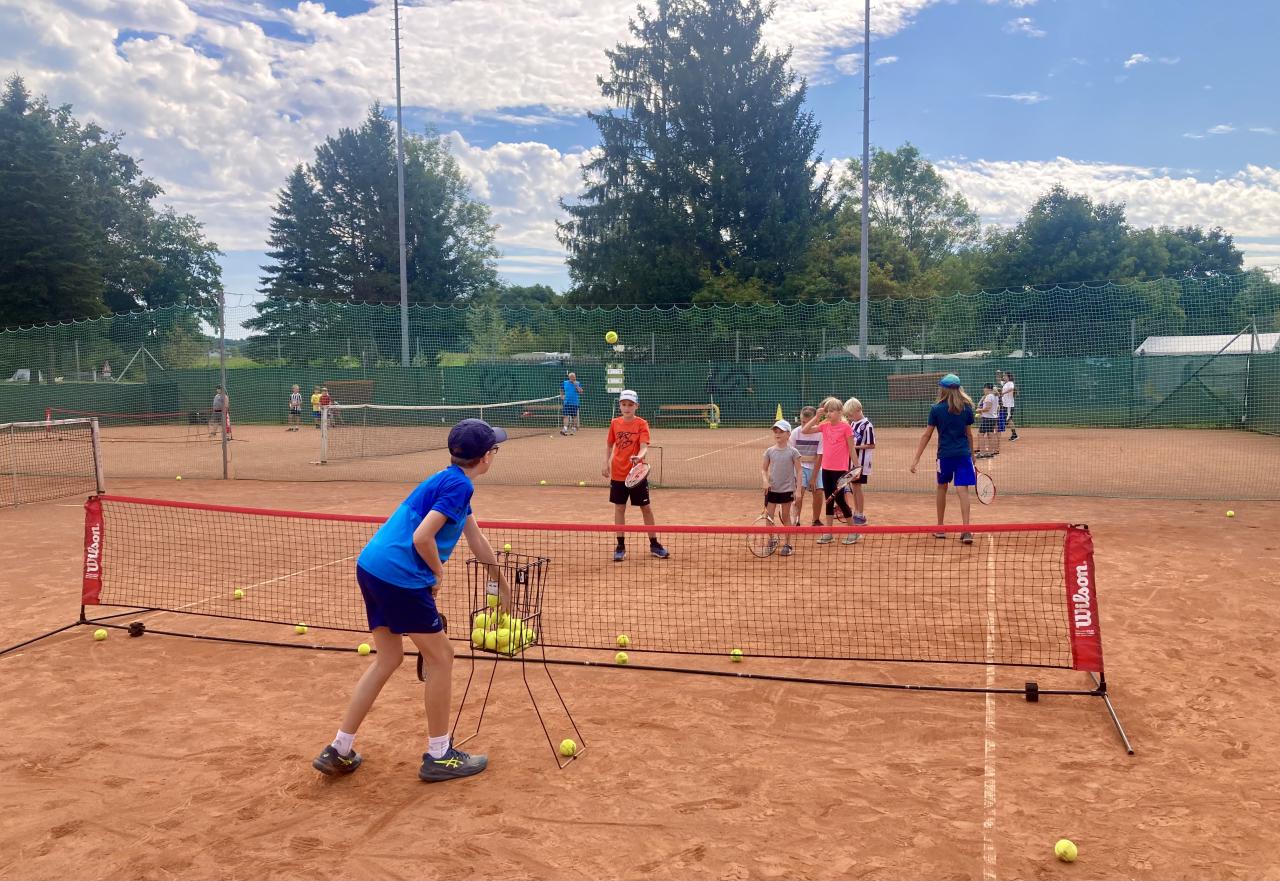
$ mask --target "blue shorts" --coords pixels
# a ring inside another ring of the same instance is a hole
[[[357,565],[356,576],[365,604],[369,629],[385,626],[394,634],[423,633],[434,633],[443,630],[444,624],[435,604],[431,588],[405,588],[383,581]]]
[[[563,416],[577,416],[579,409],[579,404],[573,404],[565,403],[563,406]]]
[[[816,482],[816,475],[820,475],[820,471],[816,469],[814,465],[802,463],[802,484],[801,491],[810,490],[815,491],[819,489]]]
[[[998,411],[997,424],[998,432],[1003,433],[1006,428],[1006,411],[1004,407],[1000,407]]]
[[[954,482],[954,486],[974,486],[976,482],[976,473],[972,458],[968,455],[958,456],[940,457],[938,461],[937,478],[937,485],[946,485]]]

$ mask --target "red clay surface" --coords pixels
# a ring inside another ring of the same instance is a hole
[[[308,763],[330,737],[364,659],[348,654],[222,644],[152,635],[132,640],[118,630],[99,644],[81,627],[1,657],[8,686],[0,697],[8,742],[1,755],[0,878],[455,878],[1280,878],[1280,846],[1269,819],[1280,809],[1280,710],[1275,701],[1280,504],[1144,502],[1069,498],[1002,498],[976,515],[985,522],[1058,521],[1089,522],[1095,537],[1103,633],[1111,692],[1138,754],[1126,756],[1099,700],[905,693],[595,668],[556,667],[555,676],[590,747],[580,760],[557,771],[515,669],[501,668],[483,728],[469,747],[490,754],[490,770],[468,781],[429,787],[415,778],[425,738],[420,686],[409,663],[389,685],[356,740],[366,765],[349,780],[323,780]],[[76,620],[82,521],[78,499],[0,511],[5,614],[0,639],[6,646]],[[399,501],[406,485],[114,480],[113,493],[384,515]],[[483,519],[607,522],[612,514],[600,488],[514,488],[480,484],[474,507]],[[653,504],[660,522],[745,523],[756,513],[756,493],[656,490]],[[867,508],[876,524],[929,522],[932,498],[872,492]],[[1080,845],[1080,860],[1071,866],[1053,860],[1052,843],[1062,836]],[[461,658],[455,669],[455,701],[469,667]]]

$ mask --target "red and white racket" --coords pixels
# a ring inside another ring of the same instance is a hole
[[[635,462],[624,480],[624,485],[629,488],[634,487],[646,478],[650,471],[650,466],[642,460]]]

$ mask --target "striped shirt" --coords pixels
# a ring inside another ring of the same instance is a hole
[[[854,444],[859,446],[868,444],[875,445],[875,434],[873,424],[865,416],[853,424]],[[856,459],[856,464],[861,465],[863,475],[870,475],[874,450],[868,449],[857,450],[853,455]]]
[[[822,433],[816,432],[807,434],[802,431],[801,427],[797,427],[792,430],[790,437],[790,444],[797,449],[806,462],[815,461],[822,451]]]

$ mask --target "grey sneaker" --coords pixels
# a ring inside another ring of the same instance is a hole
[[[861,539],[861,534],[855,533],[850,533],[843,536],[840,543],[843,545],[852,545],[858,543]]]
[[[793,555],[794,551],[793,547],[789,544],[784,544],[779,552],[781,556],[788,556]]]
[[[440,782],[472,776],[485,770],[487,766],[487,757],[482,755],[473,756],[451,747],[445,755],[439,758],[432,758],[428,752],[423,755],[423,762],[419,772],[420,779],[426,782]]]
[[[670,555],[668,550],[660,544],[650,544],[650,552],[652,556],[661,559],[667,559]]]
[[[973,534],[968,532],[961,533],[960,540],[961,542],[967,545],[971,545],[974,541]]]
[[[936,539],[946,539],[946,532],[935,532],[931,535]]]
[[[832,534],[822,534],[816,541],[817,544],[829,544],[833,542],[834,538]]]
[[[353,750],[345,756],[339,753],[335,747],[329,744],[312,763],[314,768],[327,776],[343,776],[353,773],[362,763],[362,757]]]
[[[614,562],[623,562],[626,558],[626,550],[623,548],[616,548],[612,557]]]

